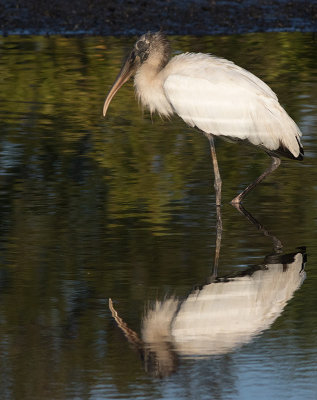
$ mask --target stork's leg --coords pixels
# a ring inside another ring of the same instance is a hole
[[[214,181],[214,186],[216,194],[216,205],[219,206],[221,205],[221,191],[222,183],[219,170],[218,165],[215,148],[214,141],[212,136],[208,136],[209,141],[210,145],[210,149],[212,158],[214,173],[215,180]]]
[[[220,251],[221,247],[222,231],[222,224],[221,211],[221,207],[216,207],[217,220],[216,231],[216,241],[215,252],[213,269],[211,278],[210,282],[211,282],[217,278],[219,261]]]
[[[281,160],[277,157],[271,156],[272,160],[272,162],[270,166],[252,183],[242,192],[231,201],[232,204],[239,204],[248,193],[258,184],[267,176],[270,174],[280,166]]]
[[[234,203],[233,206],[243,215],[261,232],[266,236],[271,238],[273,243],[274,253],[274,254],[278,254],[282,253],[283,244],[282,243],[277,237],[272,234],[260,223],[241,205],[243,204],[238,204]]]

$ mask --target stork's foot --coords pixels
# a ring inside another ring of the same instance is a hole
[[[242,200],[242,196],[240,195],[237,196],[233,199],[232,199],[230,203],[234,206],[237,206],[241,204]]]
[[[241,200],[242,202],[241,197],[239,200],[238,197],[240,196],[237,196],[237,197],[233,199],[230,203],[237,211],[243,214],[244,214],[243,211],[244,210]]]
[[[253,182],[237,196],[231,201],[231,205],[235,206],[239,205],[247,194],[259,184],[266,176],[270,174],[276,169],[277,169],[281,162],[281,161],[278,157],[272,156],[271,157],[272,161],[270,166]]]

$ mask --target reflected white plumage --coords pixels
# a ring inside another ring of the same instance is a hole
[[[167,341],[173,342],[174,348],[181,355],[191,355],[224,354],[243,344],[248,342],[256,335],[269,328],[276,319],[282,312],[285,306],[302,283],[305,278],[304,264],[306,259],[305,253],[300,253],[281,256],[281,261],[274,261],[247,273],[208,284],[190,294],[185,300],[181,301],[175,298],[167,299],[161,302],[157,301],[153,308],[149,309],[142,322],[142,337],[145,342],[158,347]]]
[[[156,112],[163,116],[169,116],[175,112],[190,126],[199,128],[209,140],[215,175],[216,204],[221,205],[221,180],[215,150],[213,138],[215,136],[231,140],[246,140],[252,144],[260,147],[272,157],[272,164],[256,181],[252,183],[241,193],[232,200],[233,205],[241,202],[245,195],[280,165],[280,156],[285,156],[292,159],[302,160],[304,152],[300,142],[301,131],[279,103],[276,95],[264,82],[251,73],[230,61],[210,55],[199,53],[186,53],[178,55],[170,59],[170,46],[168,40],[161,32],[145,34],[138,39],[107,96],[104,104],[103,113],[104,117],[113,97],[122,85],[134,74],[136,94],[143,106],[149,109],[151,113]]]
[[[305,271],[306,255],[305,248],[301,248],[297,253],[285,254],[273,254],[266,257],[264,263],[247,269],[237,274],[220,278],[214,278],[213,282],[207,284],[191,292],[188,297],[181,299],[174,297],[166,298],[162,301],[157,301],[147,309],[142,320],[141,337],[122,320],[115,309],[111,299],[109,299],[109,308],[115,320],[127,339],[140,354],[148,371],[158,376],[167,376],[176,370],[177,356],[196,357],[224,354],[234,351],[238,347],[249,342],[255,337],[270,327],[281,314],[288,301],[293,297],[295,291],[300,287],[306,276]]]

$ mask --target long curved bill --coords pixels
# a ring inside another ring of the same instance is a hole
[[[112,99],[120,88],[126,83],[135,71],[136,69],[135,57],[133,53],[131,53],[122,67],[121,70],[118,75],[105,100],[103,110],[103,115],[105,118],[107,111],[107,110]]]

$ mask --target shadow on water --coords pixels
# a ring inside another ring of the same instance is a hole
[[[306,276],[304,269],[307,258],[305,246],[298,247],[295,252],[283,254],[281,241],[273,235],[245,209],[240,205],[235,207],[243,215],[263,234],[271,239],[273,244],[273,251],[264,257],[263,262],[233,274],[223,275],[218,274],[218,266],[221,246],[222,228],[221,208],[217,206],[217,224],[215,256],[212,272],[204,284],[197,286],[183,299],[172,296],[167,296],[162,300],[157,300],[152,306],[147,308],[141,322],[141,337],[124,322],[117,311],[111,298],[108,305],[112,316],[134,350],[138,352],[143,362],[146,372],[157,377],[164,378],[176,372],[181,357],[202,358],[218,355],[224,355],[234,351],[242,345],[247,343],[270,327],[283,311],[288,301],[292,298],[294,293],[302,284]]]

